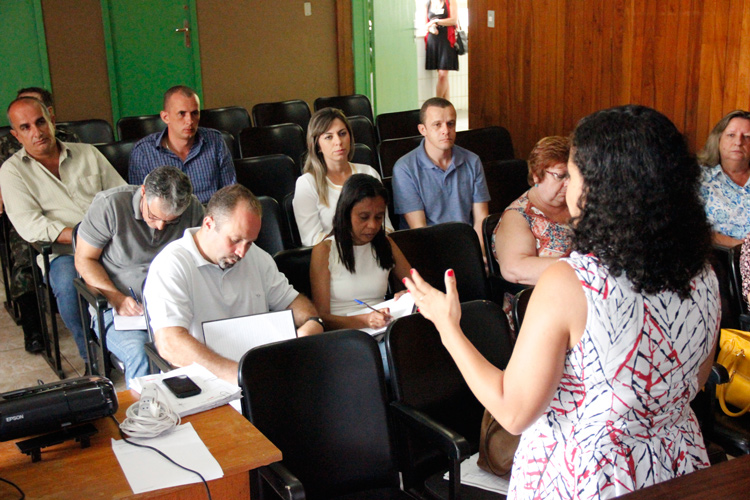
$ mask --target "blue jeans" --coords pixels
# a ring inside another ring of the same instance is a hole
[[[81,320],[77,293],[72,282],[77,276],[73,255],[61,255],[52,260],[50,264],[49,281],[56,299],[58,310],[66,327],[71,331],[82,359],[86,362],[88,358],[85,338]]]
[[[123,331],[119,331],[114,328],[114,322],[112,309],[108,309],[103,313],[104,317],[104,326],[106,333],[106,340],[107,348],[119,358],[125,364],[125,375],[128,387],[129,387],[131,379],[149,374],[149,364],[147,355],[143,345],[149,341],[149,337],[147,331],[143,330]],[[95,320],[94,325],[95,330],[99,336],[97,322]]]

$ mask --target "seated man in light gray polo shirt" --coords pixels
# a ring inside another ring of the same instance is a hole
[[[105,311],[104,320],[107,348],[125,363],[127,381],[148,374],[148,361],[143,346],[149,339],[146,331],[119,331],[114,328],[112,309],[122,316],[142,315],[141,289],[152,260],[167,244],[181,237],[186,229],[200,225],[203,217],[203,207],[193,193],[189,178],[176,167],[163,166],[156,169],[147,176],[142,186],[127,185],[101,192],[94,199],[78,230],[75,258],[76,268],[86,283],[102,292],[112,308]]]

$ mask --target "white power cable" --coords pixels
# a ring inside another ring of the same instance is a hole
[[[126,434],[135,438],[148,438],[155,437],[179,425],[181,421],[179,415],[172,410],[167,403],[160,399],[158,386],[152,383],[144,386],[142,390],[140,400],[129,407],[126,412],[126,418],[120,425],[120,429]]]

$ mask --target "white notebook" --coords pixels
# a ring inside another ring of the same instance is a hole
[[[407,315],[412,314],[415,310],[415,304],[414,299],[411,293],[405,293],[397,299],[391,299],[371,306],[378,310],[389,307],[391,316],[394,320]],[[373,336],[386,332],[387,326],[378,329],[370,328],[359,329]],[[363,308],[347,314],[347,316],[351,316],[363,314],[368,314],[373,311],[368,308]]]
[[[269,343],[296,338],[297,332],[294,323],[292,310],[286,310],[204,322],[202,326],[206,345],[221,356],[238,362],[246,352],[255,347]]]

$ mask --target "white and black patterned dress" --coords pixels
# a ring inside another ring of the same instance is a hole
[[[693,279],[691,296],[685,301],[669,291],[651,295],[634,292],[626,276],[613,277],[595,256],[574,253],[565,260],[572,266],[583,287],[588,305],[586,329],[579,343],[567,353],[562,381],[546,412],[523,435],[515,457],[509,498],[610,498],[709,466],[700,428],[689,404],[698,390],[697,376],[700,365],[708,356],[719,330],[720,310],[717,280],[712,270],[707,269]]]

